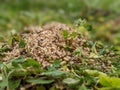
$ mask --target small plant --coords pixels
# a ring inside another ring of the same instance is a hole
[[[74,86],[77,85],[80,83],[80,80],[76,78],[77,79],[75,79],[73,74],[65,71],[58,70],[56,69],[60,67],[60,63],[59,60],[57,60],[51,65],[53,66],[46,68],[48,69],[43,69],[40,64],[36,61],[30,58],[26,58],[20,57],[19,58],[11,60],[10,60],[8,64],[3,64],[1,61],[0,66],[0,72],[1,70],[0,77],[0,89],[13,90],[19,89],[22,88],[26,90],[27,89],[32,88],[36,88],[38,90],[37,88],[44,88],[44,89],[47,88],[43,85],[48,85],[49,88],[54,88],[58,89],[63,88],[78,88]],[[65,87],[64,86],[65,84],[69,85]],[[55,85],[54,86],[51,87],[51,85]],[[61,85],[59,86],[55,87],[57,86],[56,85]]]
[[[68,38],[72,39],[74,38],[79,34],[76,32],[72,32],[71,34],[67,31],[69,30],[64,30],[63,29],[62,34],[65,39],[70,39]]]
[[[17,41],[19,44],[20,49],[21,48],[25,47],[26,44],[24,40],[18,35],[11,35],[10,39],[8,41],[9,45],[11,45],[15,42]]]
[[[119,74],[120,76],[119,63],[115,63],[115,61],[111,63],[112,59],[112,57],[110,57],[110,47],[108,47],[101,43],[97,41],[96,42],[89,40],[88,40],[82,36],[79,31],[81,27],[85,29],[86,29],[87,24],[84,20],[79,22],[81,26],[76,27],[76,31],[72,30],[71,31],[64,29],[62,30],[64,31],[50,30],[54,33],[53,37],[52,37],[52,33],[50,34],[48,28],[45,32],[44,27],[45,35],[43,32],[38,34],[38,32],[34,32],[25,33],[25,37],[20,37],[20,35],[12,35],[10,39],[9,40],[9,45],[7,44],[3,45],[0,50],[0,54],[3,58],[7,54],[11,56],[18,51],[21,52],[17,54],[11,59],[7,59],[7,63],[0,62],[0,89],[4,90],[17,90],[22,89],[27,90],[31,89],[36,90],[98,90],[117,89],[119,90],[119,77],[118,79]],[[47,40],[45,44],[43,39],[38,43],[41,38],[43,38]],[[49,47],[45,46],[47,45],[49,40],[54,42],[50,42]],[[55,26],[61,26],[63,26],[63,24],[59,24]],[[116,76],[118,77],[113,78],[108,76]],[[50,37],[45,38],[48,33]],[[51,51],[56,51],[56,52],[52,54]],[[55,59],[53,59],[52,55],[54,55]],[[20,54],[25,51],[25,54]],[[52,49],[51,46],[55,46],[56,48],[52,47]],[[49,51],[50,50],[52,50],[48,53],[45,53]],[[29,36],[29,40],[27,36],[27,34]],[[62,62],[66,62],[63,65]],[[40,37],[38,39],[38,36],[42,36]],[[60,54],[64,54],[63,56]],[[58,42],[61,41],[62,43]],[[43,52],[38,52],[41,51]],[[43,54],[42,56],[40,55]]]

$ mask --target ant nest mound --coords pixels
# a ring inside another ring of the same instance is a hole
[[[26,57],[30,57],[38,61],[44,67],[51,65],[56,59],[61,61],[61,65],[72,64],[77,64],[81,65],[86,64],[84,60],[85,59],[87,63],[88,64],[92,64],[90,65],[97,64],[103,64],[98,62],[100,61],[92,58],[88,61],[87,58],[91,56],[92,55],[90,55],[92,51],[88,43],[88,42],[85,37],[81,35],[81,33],[74,29],[69,26],[66,25],[61,23],[53,22],[54,23],[47,24],[43,26],[31,26],[27,28],[26,27],[25,33],[24,31],[21,35],[21,37],[25,42],[26,44],[24,48],[19,47],[19,42],[14,42],[10,47],[11,49],[4,54],[6,54],[6,58],[5,56],[4,61],[10,60],[12,58],[16,58],[20,56]],[[105,64],[109,64],[108,62]],[[100,65],[101,67],[103,66],[101,65]]]

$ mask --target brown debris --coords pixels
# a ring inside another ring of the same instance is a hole
[[[6,52],[6,58],[5,56],[4,61],[10,60],[12,58],[16,58],[22,55],[22,56],[26,57],[30,57],[38,61],[43,65],[43,67],[49,66],[52,62],[57,59],[61,60],[61,65],[63,65],[67,63],[73,64],[77,63],[76,64],[80,63],[82,65],[81,57],[89,57],[91,51],[89,47],[83,45],[86,43],[86,39],[83,37],[76,36],[73,40],[71,46],[73,51],[65,50],[64,46],[67,45],[66,42],[66,40],[61,33],[63,30],[67,30],[70,34],[71,33],[75,30],[68,26],[64,24],[60,23],[53,22],[53,23],[48,24],[43,26],[43,27],[38,26],[34,27],[32,26],[25,29],[30,32],[28,33],[24,33],[22,34],[22,38],[25,40],[26,44],[25,48],[24,49],[19,47],[18,43],[15,43],[14,47],[10,47],[13,49],[10,51]],[[74,53],[74,51],[78,48],[84,49],[83,50],[83,52],[82,56],[76,56]],[[92,60],[88,63],[94,63],[95,65],[95,60]]]

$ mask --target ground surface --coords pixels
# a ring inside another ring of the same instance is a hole
[[[119,88],[119,84],[115,85],[113,82],[119,82],[120,80],[119,78],[112,78],[106,75],[114,76],[119,75],[118,72],[118,67],[114,66],[115,62],[119,59],[119,55],[114,51],[108,47],[99,42],[94,42],[87,36],[81,33],[82,28],[83,29],[87,30],[87,23],[84,22],[84,24],[75,26],[76,27],[71,27],[61,23],[55,22],[41,26],[30,26],[20,33],[13,34],[10,38],[8,42],[3,44],[0,50],[1,50],[1,88],[5,89],[6,88],[9,90],[15,89],[26,90],[31,88],[33,90],[44,90],[48,89],[59,90],[64,90],[62,89],[69,90],[78,89],[80,90],[85,89],[95,90],[98,88],[104,88],[104,86],[111,89],[115,88]],[[108,86],[110,82],[111,87],[107,87],[106,83]],[[16,83],[15,85],[9,86],[14,83]],[[4,84],[7,80],[8,84]],[[109,77],[112,81],[107,81],[109,80]],[[5,75],[5,80],[3,76],[3,75]]]
[[[86,0],[60,0],[59,3],[55,0],[51,0],[48,4],[46,0],[18,0],[5,0],[0,3],[0,69],[0,90],[119,90],[120,88],[120,60],[120,14],[119,10],[120,2],[119,0],[92,0],[91,4]],[[50,23],[54,21],[57,22]]]

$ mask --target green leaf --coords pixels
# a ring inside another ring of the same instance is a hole
[[[0,70],[1,68],[2,66],[3,68],[3,64],[0,60]]]
[[[63,80],[63,84],[64,83],[70,86],[70,87],[77,86],[75,85],[79,84],[80,80],[79,79],[67,78]]]
[[[0,50],[1,53],[0,54],[3,52],[7,52],[9,49],[8,45],[5,45],[1,47]]]
[[[67,74],[66,73],[65,71],[53,70],[55,71],[50,71],[42,73],[42,75],[50,76],[57,77]]]
[[[0,88],[3,88],[7,86],[8,84],[8,80],[6,76],[2,73],[2,81],[0,81]]]
[[[20,39],[19,43],[19,47],[22,48],[24,48],[26,44],[24,40]]]
[[[60,60],[55,60],[52,65],[54,66],[52,67],[58,68],[56,67],[60,67]]]
[[[20,40],[20,36],[16,35],[14,35],[12,36],[15,41],[19,41]]]
[[[2,74],[0,74],[0,81],[2,81]]]
[[[27,60],[23,63],[23,67],[27,67],[31,66],[36,67],[41,67],[41,66],[38,61],[37,61],[33,59],[30,58],[26,59]]]
[[[106,74],[96,70],[85,70],[89,75],[93,76],[106,75]]]
[[[21,66],[19,65],[21,64],[26,61],[25,60],[24,58],[20,56],[21,57],[16,58],[18,59],[13,59],[12,62],[12,66],[17,67]]]
[[[12,62],[21,63],[22,63],[26,60],[21,56],[16,59],[12,60]]]
[[[71,32],[73,33],[69,35],[73,38],[74,38],[79,34],[76,32]]]
[[[112,82],[112,87],[115,88],[119,88],[120,90],[120,78],[112,77],[111,79],[110,77],[111,84]]]
[[[11,74],[10,76],[25,76],[31,74],[25,69],[17,68],[19,69],[12,69],[14,70]],[[20,73],[21,72],[23,73]]]
[[[66,40],[69,36],[69,34],[67,30],[63,30],[62,33],[63,36]]]
[[[104,86],[109,86],[107,87],[111,86],[111,81],[108,81],[111,79],[106,75],[100,75],[99,78],[100,83]]]
[[[11,45],[12,45],[13,41],[13,37],[10,37],[8,40],[8,44]]]
[[[106,75],[100,75],[99,78],[100,84],[107,87],[120,88],[120,78],[113,77],[109,77]]]
[[[95,42],[91,41],[86,42],[92,47],[94,44],[94,43]]]
[[[92,53],[98,54],[97,51],[96,46],[97,42],[96,41],[92,47]]]
[[[86,20],[79,19],[76,21],[76,25],[79,26],[85,26],[86,24]]]
[[[9,80],[8,84],[9,82],[9,88],[10,90],[14,90],[20,85],[21,79],[17,79],[19,80]]]
[[[106,52],[105,48],[104,50],[103,48],[99,53],[99,55],[104,55]]]
[[[66,45],[62,47],[64,48],[64,49],[68,51],[71,51],[72,47],[68,45]]]
[[[56,68],[52,66],[48,66],[47,69],[48,71],[52,71],[56,70]]]
[[[102,88],[97,89],[100,90],[118,90],[120,89],[116,89],[109,87],[104,87]]]
[[[26,80],[26,82],[36,84],[49,84],[53,82],[55,80],[46,80],[39,78],[34,79]]]
[[[53,66],[48,66],[47,69],[49,71],[53,71],[60,67],[60,60],[55,60],[52,65]]]
[[[12,62],[12,66],[17,67],[19,67],[19,63],[15,62]]]
[[[0,81],[0,90],[5,90],[1,88],[3,88],[7,86],[5,83],[6,82]]]
[[[92,31],[93,29],[92,25],[88,24],[85,26],[88,31]]]
[[[74,51],[75,55],[81,55],[81,53],[82,53],[80,48],[78,48]]]
[[[88,85],[88,86],[96,82],[95,78],[89,75],[86,75],[85,79],[86,81],[86,85]]]
[[[19,41],[20,39],[20,37],[16,35],[11,35],[10,39],[8,40],[8,44],[11,45],[16,41]]]

